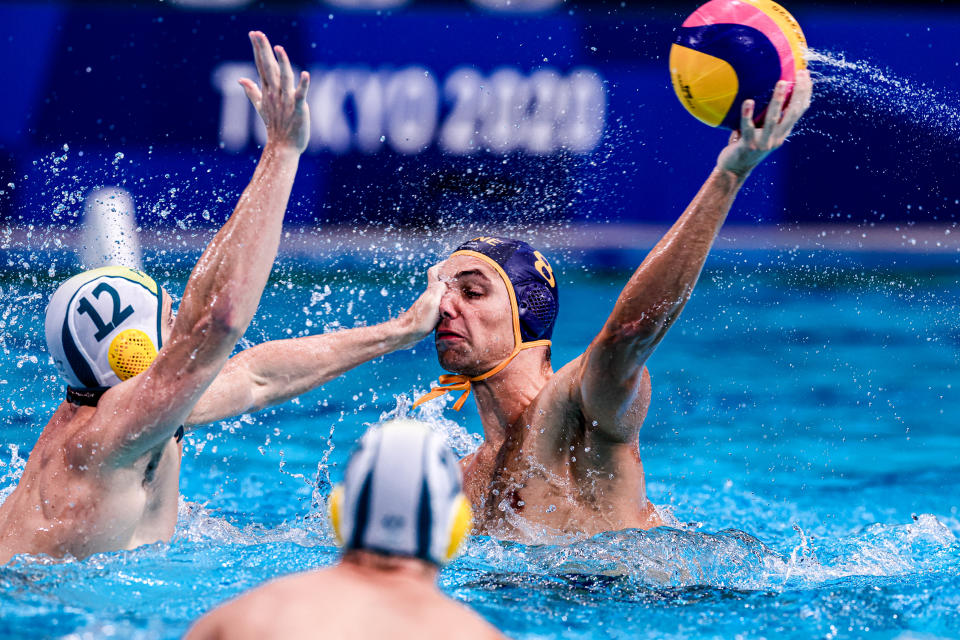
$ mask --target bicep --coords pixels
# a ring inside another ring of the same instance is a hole
[[[102,454],[121,466],[128,464],[172,436],[185,421],[199,398],[222,366],[222,362],[211,358],[197,358],[190,341],[170,341],[146,371],[112,388],[102,397],[90,426],[96,433]]]
[[[606,341],[598,338],[580,358],[576,388],[579,392],[579,400],[587,424],[613,438],[626,441],[635,437],[645,417],[651,395],[651,385],[649,373],[645,365],[645,352],[634,344],[614,340]]]

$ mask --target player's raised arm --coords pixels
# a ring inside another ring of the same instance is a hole
[[[613,439],[633,439],[639,426],[638,416],[632,409],[641,389],[645,362],[681,312],[692,292],[708,254],[738,191],[751,171],[771,152],[780,146],[809,105],[812,88],[809,72],[799,72],[794,95],[788,108],[783,110],[787,88],[785,83],[778,84],[761,129],[753,125],[753,100],[742,104],[740,132],[734,132],[727,147],[720,154],[716,167],[683,214],[648,255],[626,285],[605,325],[581,358],[579,392],[587,424],[594,424]]]
[[[204,424],[275,405],[305,393],[357,366],[387,353],[413,345],[433,331],[438,322],[440,300],[446,287],[438,278],[438,265],[428,269],[428,286],[415,303],[397,318],[374,326],[356,328],[313,336],[267,342],[245,350],[230,359],[196,405],[185,423],[187,427]]]
[[[204,390],[216,376],[252,318],[277,253],[283,218],[299,160],[309,138],[309,116],[306,97],[310,77],[304,72],[296,83],[291,65],[282,47],[272,48],[263,33],[250,32],[261,88],[246,78],[240,82],[266,125],[268,139],[251,181],[240,198],[233,214],[207,247],[190,276],[171,336],[147,371],[111,389],[103,397],[89,428],[102,434],[98,441],[106,455],[122,465],[170,437],[186,418]]]

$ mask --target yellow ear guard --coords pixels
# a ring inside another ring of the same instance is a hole
[[[139,329],[129,329],[121,332],[111,341],[108,353],[108,361],[111,368],[122,382],[141,373],[147,369],[156,357],[158,352],[148,335]]]
[[[338,545],[343,546],[345,543],[342,527],[342,508],[344,496],[344,491],[343,486],[338,484],[333,489],[328,500],[328,507],[330,519]]]
[[[457,555],[461,548],[465,539],[468,537],[472,529],[472,510],[469,502],[465,496],[461,493],[457,497],[453,506],[453,516],[450,530],[449,543],[446,553],[446,561],[449,562]]]
[[[461,477],[456,458],[440,434],[433,432],[429,424],[406,419],[395,419],[368,431],[348,462],[342,483],[335,486],[328,499],[330,519],[338,540],[342,547],[383,554],[418,558],[439,566],[453,559],[471,529],[472,521],[469,502],[462,492]]]

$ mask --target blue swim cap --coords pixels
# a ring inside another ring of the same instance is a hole
[[[559,308],[558,290],[552,268],[544,256],[524,241],[500,237],[477,237],[459,246],[451,255],[467,255],[481,259],[495,267],[503,279],[507,287],[514,313],[516,346],[533,342],[550,340]]]
[[[472,383],[482,381],[499,373],[523,350],[543,346],[549,346],[559,307],[558,291],[552,268],[544,256],[524,241],[500,237],[477,237],[459,246],[450,256],[462,255],[477,258],[492,266],[500,275],[506,286],[511,304],[515,342],[513,352],[494,368],[480,375],[472,377],[462,374],[440,376],[440,385],[413,402],[412,409],[423,403],[453,391],[461,391],[462,395],[453,405],[454,410],[460,411],[470,393]]]

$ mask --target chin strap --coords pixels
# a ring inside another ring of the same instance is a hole
[[[66,394],[66,400],[74,405],[96,407],[100,399],[111,387],[80,388],[68,386]],[[178,443],[181,442],[185,434],[184,426],[182,424],[175,432],[174,437]]]
[[[105,386],[99,387],[77,387],[67,386],[66,397],[66,401],[76,405],[85,406],[96,407],[100,399],[110,388]]]
[[[413,403],[411,410],[424,403],[450,392],[459,391],[463,392],[453,405],[453,410],[460,411],[471,392],[472,383],[484,380],[495,375],[501,371],[523,350],[534,347],[543,346],[544,342],[538,342],[522,344],[518,347],[504,360],[491,370],[478,376],[472,377],[461,374],[444,374],[439,377],[440,386],[432,388],[430,392],[422,396]]]

